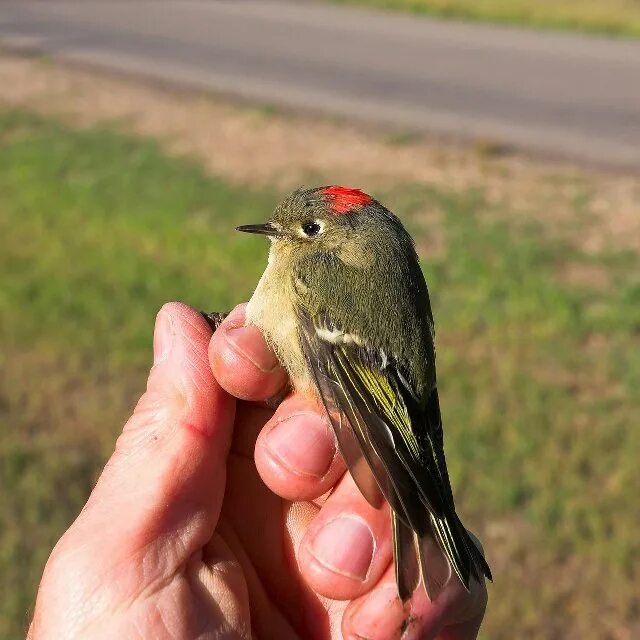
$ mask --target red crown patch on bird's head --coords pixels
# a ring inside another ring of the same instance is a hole
[[[322,195],[328,196],[331,211],[335,214],[342,214],[347,213],[356,207],[364,206],[373,202],[373,198],[359,189],[333,185],[321,190]]]

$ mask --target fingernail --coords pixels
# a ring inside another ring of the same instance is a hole
[[[340,516],[324,525],[316,534],[311,544],[310,551],[317,561],[334,572],[361,582],[366,581],[374,552],[375,544],[372,532],[366,523],[357,516]]]
[[[264,372],[270,372],[279,366],[279,361],[273,352],[267,345],[262,334],[258,328],[254,326],[244,326],[240,327],[231,327],[226,330],[226,336],[231,346],[253,363],[258,369]]]
[[[356,637],[366,640],[380,640],[401,639],[406,626],[406,614],[397,593],[396,584],[389,584],[380,587],[369,594],[365,601],[359,606],[352,619],[350,627]]]
[[[166,360],[171,350],[174,335],[173,328],[173,322],[169,313],[160,311],[157,317],[154,330],[153,345],[154,360],[153,365],[155,366]]]
[[[278,422],[269,432],[266,437],[266,446],[273,456],[287,468],[294,473],[320,478],[326,474],[334,458],[336,451],[333,435],[329,432],[327,423],[317,414],[310,412],[306,412],[292,415]]]

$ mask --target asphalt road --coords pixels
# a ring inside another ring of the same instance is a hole
[[[126,2],[85,0],[34,2],[1,2],[0,7],[0,42],[115,70],[142,74],[162,80],[226,92],[259,101],[462,138],[479,139],[539,153],[636,170],[640,170],[640,43],[481,25],[467,25],[304,2],[292,3],[267,0],[237,0],[198,2],[162,0]]]

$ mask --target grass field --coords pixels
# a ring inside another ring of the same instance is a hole
[[[640,359],[640,256],[636,251],[608,246],[593,252],[580,246],[574,217],[553,227],[491,204],[482,189],[458,189],[411,182],[385,186],[375,194],[403,217],[421,249],[435,309],[446,446],[461,513],[484,542],[495,576],[483,638],[487,639],[538,638],[629,639],[638,617],[640,503],[637,499],[637,457],[640,446]],[[281,194],[263,187],[240,185],[205,173],[195,161],[170,156],[151,139],[129,137],[106,125],[78,128],[22,110],[0,110],[0,417],[0,591],[0,638],[17,638],[24,632],[37,581],[51,546],[79,510],[146,378],[154,314],[165,300],[179,299],[201,308],[226,308],[248,297],[265,263],[265,241],[232,232],[235,225],[264,219]],[[577,183],[572,212],[588,221],[591,195],[588,183]],[[438,251],[434,250],[433,228],[422,212],[438,214]],[[314,175],[315,182],[331,182],[330,176]]]
[[[540,27],[572,29],[613,35],[640,36],[640,4],[635,0],[611,0],[607,3],[600,0],[573,0],[566,2],[559,2],[555,0],[332,0],[344,4],[357,4],[386,9],[408,11],[450,18],[470,19],[498,23],[509,23]]]

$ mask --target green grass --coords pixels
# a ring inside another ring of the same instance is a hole
[[[640,330],[640,260],[637,254],[613,249],[591,256],[532,220],[516,222],[507,209],[488,217],[483,193],[447,192],[422,185],[401,185],[379,196],[403,216],[420,245],[430,234],[419,213],[427,208],[442,212],[445,254],[424,259],[436,314],[441,391],[448,456],[462,515],[484,540],[495,574],[485,638],[613,637],[637,616],[637,598],[640,508],[634,484],[640,440],[640,363],[637,353]],[[232,232],[235,225],[264,219],[281,194],[236,186],[207,175],[191,160],[167,157],[153,141],[130,138],[105,128],[77,130],[23,113],[0,113],[0,399],[0,483],[4,495],[0,507],[0,639],[22,635],[43,563],[57,538],[78,512],[112,445],[123,420],[142,388],[150,358],[153,316],[164,301],[176,298],[207,309],[227,308],[248,297],[265,263],[266,243]],[[601,270],[604,284],[575,286],[560,277],[567,264]],[[575,202],[578,210],[588,202],[588,191]]]
[[[549,28],[571,29],[613,35],[640,36],[640,4],[635,0],[613,0],[606,2],[599,0],[572,0],[568,2],[559,2],[555,0],[333,0],[333,2],[345,4],[357,4],[385,9],[407,11],[448,18],[466,19],[497,23],[507,23]]]
[[[264,241],[234,233],[234,225],[261,220],[276,202],[276,194],[246,191],[207,177],[191,162],[166,158],[153,142],[131,140],[103,129],[79,132],[21,113],[3,113],[0,119],[0,333],[3,347],[0,359],[0,484],[3,496],[0,512],[0,570],[3,598],[0,610],[0,638],[19,638],[43,563],[56,539],[78,511],[113,442],[115,432],[142,386],[149,360],[153,317],[163,302],[177,298],[206,309],[226,309],[250,295],[265,258]]]

